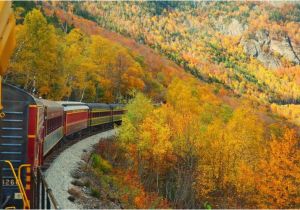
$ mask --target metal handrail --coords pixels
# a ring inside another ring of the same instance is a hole
[[[17,178],[19,177],[17,176],[13,166],[11,162],[12,161],[5,160],[5,161],[10,167],[16,181],[16,183],[21,193],[23,204],[24,209],[30,209],[30,205],[29,201],[27,197],[27,195],[24,189],[23,183],[22,183],[21,179]]]
[[[23,164],[19,166],[18,171],[18,177],[20,181],[21,179],[21,169],[24,167],[29,167],[32,165],[28,164]]]
[[[46,188],[50,198],[53,204],[55,209],[60,209],[60,208],[52,192],[52,190],[53,189],[49,188],[48,183],[47,183],[43,174],[40,168],[38,168],[38,170],[41,175],[42,182],[44,183],[45,188]]]
[[[43,209],[45,208],[44,197],[47,198],[46,208],[49,209],[60,209],[60,206],[59,206],[57,201],[54,196],[52,190],[50,189],[48,184],[44,176],[40,167],[38,167],[36,171],[36,174],[33,174],[33,178],[36,180],[37,184],[37,189],[41,189],[40,188],[39,186],[41,186],[42,187],[41,192],[38,190],[38,193],[36,194],[40,194],[41,193],[41,197],[39,196],[38,195],[38,199],[42,198],[41,199],[42,203],[38,202],[40,201],[35,202],[34,206],[32,207],[39,209]],[[46,195],[44,194],[46,191]],[[52,204],[53,206],[50,205]],[[41,203],[41,207],[40,205]]]

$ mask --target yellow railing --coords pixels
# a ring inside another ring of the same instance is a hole
[[[25,190],[23,184],[21,180],[21,170],[23,167],[27,167],[31,165],[27,164],[24,164],[19,166],[18,173],[18,177],[15,171],[11,162],[7,160],[5,162],[9,165],[12,172],[16,181],[16,183],[18,187],[22,197],[23,204],[23,208],[26,209],[30,209],[30,204]]]
[[[19,166],[18,171],[18,177],[20,181],[21,179],[21,172],[22,168],[26,167],[30,167],[32,165],[28,164],[23,164]]]
[[[14,206],[9,206],[11,207],[7,207],[4,209],[16,209],[16,207]]]

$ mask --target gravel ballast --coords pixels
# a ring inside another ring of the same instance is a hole
[[[71,183],[73,179],[71,175],[72,171],[76,170],[81,161],[82,153],[91,151],[94,145],[99,142],[100,138],[108,138],[114,136],[117,130],[110,130],[87,138],[80,141],[64,151],[56,158],[50,166],[45,173],[45,177],[47,182],[49,186],[52,190],[55,197],[61,209],[79,209],[83,207],[79,204],[73,203],[68,198],[70,195],[67,190],[73,185]]]

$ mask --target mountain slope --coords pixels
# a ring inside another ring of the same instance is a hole
[[[184,68],[163,57],[156,51],[132,39],[106,29],[97,25],[94,21],[74,15],[71,11],[67,12],[56,5],[55,6],[45,3],[44,2],[44,7],[46,14],[53,16],[57,15],[61,22],[67,22],[69,24],[79,28],[89,34],[98,34],[110,40],[110,41],[118,43],[132,50],[143,57],[145,64],[146,71],[152,72],[152,75],[156,78],[160,78],[162,71],[165,79],[166,79],[163,83],[166,88],[173,77],[186,78],[190,77],[188,74],[184,73]],[[215,80],[209,80],[209,83],[204,83],[199,80],[200,84],[208,87],[216,93],[218,97],[222,99],[226,103],[236,108],[241,102],[240,98],[231,97],[233,96],[230,90],[223,89],[221,84],[217,83],[208,84]],[[287,112],[286,106],[274,105],[271,107],[274,112],[287,118],[291,119],[291,122],[297,123],[299,120],[296,114],[291,117],[289,113],[297,112],[298,108],[294,108],[298,105],[292,106],[294,107]],[[269,117],[264,111],[261,114],[262,119],[269,124],[275,123],[273,117]],[[254,96],[248,95],[248,98],[256,100],[258,99]],[[283,76],[287,73],[278,70],[277,74],[282,74]],[[221,67],[213,65],[217,69],[213,70],[216,72]],[[270,76],[271,72],[266,71],[269,73],[264,77]],[[267,78],[271,82],[275,81],[271,78]],[[270,96],[273,92],[271,90],[269,94]],[[286,83],[282,82],[283,87]],[[191,73],[195,73],[199,76],[195,71]],[[241,83],[245,83],[244,81],[240,81]],[[247,91],[251,93],[251,89]],[[290,88],[288,85],[286,89]]]
[[[265,102],[286,103],[297,103],[300,96],[299,75],[299,46],[300,40],[299,14],[300,4],[237,3],[233,2],[196,2],[121,2],[86,2],[84,3],[76,3],[70,8],[74,13],[85,16],[97,21],[103,27],[133,38],[137,41],[148,45],[160,53],[165,55],[204,81],[220,83],[231,90],[237,95],[242,95]]]
[[[145,71],[150,72],[152,76],[161,81],[166,88],[173,78],[176,77],[183,79],[191,78],[191,75],[185,73],[184,68],[177,64],[173,61],[161,55],[153,49],[132,39],[101,27],[95,22],[79,16],[75,15],[71,12],[67,12],[60,8],[44,2],[43,7],[45,13],[49,16],[57,16],[61,22],[67,22],[68,24],[80,29],[84,32],[90,35],[99,35],[111,41],[119,44],[133,51],[142,57],[144,64]],[[199,80],[199,84],[206,86],[210,89],[215,91],[215,93],[220,93],[218,96],[235,107],[238,103],[236,99],[231,97],[232,95],[230,91],[228,91],[217,84],[211,84],[205,83]],[[161,76],[163,76],[164,80],[160,80]]]

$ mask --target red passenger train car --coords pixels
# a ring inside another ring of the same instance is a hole
[[[65,136],[70,136],[76,133],[84,130],[87,129],[88,125],[89,112],[89,108],[86,104],[79,102],[57,102],[64,107],[64,132]]]

